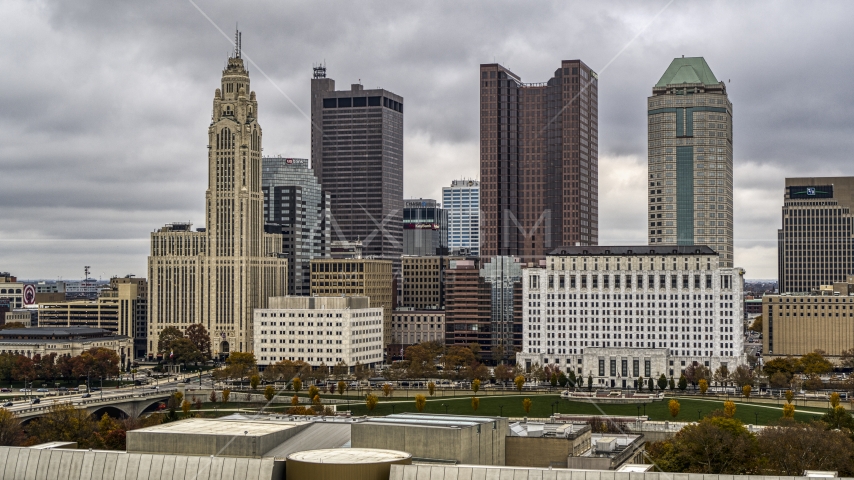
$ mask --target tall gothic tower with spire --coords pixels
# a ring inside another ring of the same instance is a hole
[[[261,150],[262,130],[257,120],[258,110],[255,92],[250,90],[249,74],[241,57],[240,37],[237,33],[235,40],[235,50],[222,74],[221,86],[214,93],[212,120],[208,130],[208,187],[206,193],[206,229],[191,230],[189,223],[172,223],[152,233],[152,252],[149,258],[149,356],[170,352],[157,352],[157,338],[164,327],[176,327],[182,330],[194,323],[202,323],[211,334],[212,354],[224,356],[233,351],[252,351],[252,310],[266,307],[268,297],[286,294],[286,261],[281,254],[282,236],[264,232],[263,197],[261,186]]]

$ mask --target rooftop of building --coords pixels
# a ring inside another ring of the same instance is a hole
[[[437,200],[433,199],[425,198],[409,198],[404,200],[404,208],[441,208],[441,204]]]
[[[346,263],[355,264],[363,263],[367,264],[371,263],[376,264],[385,264],[392,265],[393,261],[379,258],[364,257],[362,258],[316,258],[309,260],[313,264],[342,264]]]
[[[509,426],[509,436],[526,437],[536,437],[559,438],[573,439],[587,432],[592,431],[590,425],[584,424],[562,423],[520,422],[515,422]]]
[[[280,155],[276,156],[266,156],[262,157],[262,165],[266,167],[275,165],[290,166],[294,165],[299,166],[309,166],[309,160],[304,158],[283,157]]]
[[[297,427],[306,423],[299,421],[277,421],[279,422],[244,420],[230,420],[191,418],[185,420],[147,427],[135,431],[139,433],[182,434],[209,435],[261,436]]]
[[[459,415],[445,415],[407,413],[403,414],[395,414],[382,417],[371,417],[366,419],[363,423],[372,424],[377,424],[445,428],[467,428],[479,425],[493,424],[499,420],[499,418],[493,417],[482,417]]]
[[[285,458],[296,452],[319,449],[340,449],[349,450],[351,438],[351,423],[339,422],[313,422],[308,428],[263,454],[268,457]]]
[[[480,182],[479,180],[471,179],[460,179],[458,180],[453,180],[450,187],[443,187],[443,189],[448,188],[473,187],[478,187]]]
[[[370,308],[370,298],[366,296],[336,296],[332,297],[314,296],[283,296],[281,297],[270,297],[268,303],[268,309],[309,310],[338,309],[366,309]]]
[[[151,445],[163,446],[176,441],[188,447],[184,453],[204,455],[211,445],[226,445],[223,455],[239,457],[260,455],[253,449],[247,450],[239,445],[238,439],[248,438],[261,449],[260,456],[284,459],[296,452],[320,449],[338,449],[349,450],[351,439],[351,424],[363,421],[363,418],[311,417],[284,415],[251,416],[235,414],[215,419],[203,418],[193,418],[136,430],[129,432],[129,451],[153,453]]]
[[[598,457],[616,457],[623,453],[630,446],[634,444],[643,442],[643,434],[607,434],[593,433],[591,436],[591,448],[583,453],[581,456]]]
[[[715,76],[707,63],[703,57],[682,57],[673,59],[673,60],[655,86],[658,87],[666,87],[667,85],[690,84],[716,85],[720,83]]]
[[[662,256],[671,255],[708,255],[717,256],[718,254],[708,246],[702,245],[660,246],[636,245],[634,246],[566,246],[557,248],[548,253],[549,256],[563,256],[567,255],[592,256],[646,255]]]
[[[393,315],[399,315],[397,314],[405,315],[417,315],[421,314],[426,315],[445,315],[445,309],[418,309],[411,307],[399,307],[392,311]]]
[[[286,459],[309,463],[353,464],[382,463],[406,460],[412,456],[408,453],[399,451],[365,448],[349,448],[345,449],[326,449],[302,451],[289,455]]]
[[[68,338],[119,337],[115,335],[109,330],[99,328],[83,327],[34,327],[32,328],[19,328],[0,330],[0,339],[39,339]]]

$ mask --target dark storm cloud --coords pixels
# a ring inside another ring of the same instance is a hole
[[[646,96],[674,56],[705,56],[715,74],[726,83],[735,111],[736,263],[747,268],[749,277],[774,277],[775,239],[784,176],[850,174],[852,110],[851,7],[845,3],[672,3],[654,18],[668,2],[569,3],[565,2],[376,2],[355,4],[340,2],[199,2],[195,4],[230,37],[238,21],[258,101],[266,154],[309,156],[309,81],[312,63],[324,61],[340,89],[360,80],[367,87],[381,86],[405,97],[405,195],[434,198],[453,178],[478,176],[478,64],[498,61],[529,82],[547,81],[563,59],[579,58],[599,72],[600,243],[645,243]],[[0,85],[0,268],[24,277],[76,277],[86,263],[105,275],[145,272],[149,231],[171,221],[192,220],[201,227],[206,176],[206,136],[212,97],[231,44],[188,0],[141,2],[80,1],[4,2],[0,60],[5,69]]]

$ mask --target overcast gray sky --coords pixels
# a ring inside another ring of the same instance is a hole
[[[383,87],[405,97],[405,196],[438,198],[441,187],[458,177],[478,177],[478,64],[498,61],[529,82],[547,81],[562,60],[579,58],[599,72],[600,244],[645,244],[646,98],[674,56],[704,56],[718,78],[725,80],[734,109],[735,206],[735,264],[746,268],[748,278],[776,278],[776,230],[779,226],[784,177],[850,175],[854,119],[852,4],[841,2],[501,2],[237,2],[168,0],[139,2],[1,0],[0,99],[0,269],[24,278],[80,278],[86,264],[96,277],[146,273],[149,232],[165,223],[188,220],[202,226],[206,175],[206,138],[213,98],[231,43],[204,15],[230,37],[238,21],[257,99],[266,155],[309,157],[309,94],[312,63],[326,61],[329,76],[341,87],[360,81],[367,87]]]

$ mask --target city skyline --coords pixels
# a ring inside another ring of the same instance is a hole
[[[325,60],[330,76],[349,83],[360,79],[366,88],[385,87],[406,98],[404,197],[435,198],[453,178],[478,178],[478,64],[494,61],[531,80],[541,80],[557,58],[583,58],[599,75],[600,245],[643,243],[647,235],[644,223],[646,124],[643,105],[651,86],[674,57],[703,55],[722,78],[739,113],[734,124],[735,265],[745,267],[748,279],[776,277],[776,231],[779,226],[780,191],[785,177],[845,175],[849,136],[842,134],[853,122],[845,107],[853,98],[843,85],[851,67],[844,62],[826,62],[820,44],[845,44],[835,24],[848,16],[833,4],[807,10],[794,4],[771,11],[759,6],[736,6],[711,18],[698,15],[699,7],[684,4],[678,9],[661,4],[627,7],[614,12],[593,6],[571,10],[557,3],[532,9],[510,4],[501,7],[512,21],[500,35],[489,33],[481,6],[464,6],[441,10],[428,5],[407,13],[392,11],[383,24],[307,35],[300,23],[324,13],[321,7],[292,6],[289,10],[248,12],[220,4],[201,7],[227,33],[238,19],[247,38],[255,89],[265,105],[258,114],[267,129],[265,155],[309,157],[308,84],[312,64]],[[0,134],[0,152],[9,186],[0,194],[4,207],[0,223],[0,254],[4,269],[21,278],[80,278],[84,265],[93,265],[94,278],[130,274],[144,276],[149,233],[155,226],[181,219],[203,226],[205,173],[203,127],[209,122],[208,73],[222,64],[232,45],[190,4],[170,4],[125,16],[130,8],[103,4],[66,11],[67,5],[12,5],[8,12],[13,28],[2,34],[23,46],[1,54],[21,72],[5,80],[0,98],[9,113]],[[395,30],[393,24],[418,19],[415,29]],[[826,69],[821,77],[798,65],[819,65]],[[76,62],[71,52],[88,51],[89,62]],[[428,23],[448,25],[441,35],[427,30]],[[713,33],[726,24],[728,36],[720,40]],[[161,111],[168,97],[171,111],[165,121]],[[524,44],[506,40],[527,34]],[[767,89],[767,78],[775,78],[775,89]],[[799,103],[786,101],[797,90]],[[785,34],[791,31],[804,32],[803,38]],[[284,55],[275,45],[289,44]],[[357,14],[375,16],[375,9]],[[368,54],[379,47],[383,55]]]

